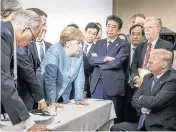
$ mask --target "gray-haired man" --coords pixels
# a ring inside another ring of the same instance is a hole
[[[31,131],[47,131],[47,129],[35,124],[33,120],[31,118],[23,102],[19,96],[15,86],[14,80],[14,76],[12,75],[12,71],[14,67],[11,67],[12,62],[13,63],[12,59],[14,55],[14,50],[16,47],[20,48],[25,46],[29,44],[33,39],[37,37],[40,32],[42,27],[40,17],[35,13],[31,11],[20,11],[15,14],[11,20],[11,22],[9,21],[5,22],[1,22],[1,75],[1,102],[11,121],[14,126]]]

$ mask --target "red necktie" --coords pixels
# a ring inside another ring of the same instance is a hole
[[[145,55],[145,59],[143,64],[143,68],[147,67],[148,61],[149,59],[152,46],[152,43],[148,43],[148,47],[147,51]]]

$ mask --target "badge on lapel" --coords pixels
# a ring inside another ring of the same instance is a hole
[[[119,46],[119,44],[116,44],[116,46]]]

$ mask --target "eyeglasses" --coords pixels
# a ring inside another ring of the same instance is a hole
[[[36,38],[33,33],[30,27],[29,29],[33,37],[31,41],[31,42],[35,42],[36,40]]]

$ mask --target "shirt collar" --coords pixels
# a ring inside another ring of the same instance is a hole
[[[151,42],[152,44],[153,49],[154,48],[159,38],[156,39]]]
[[[158,79],[161,79],[159,78],[166,72],[162,73],[160,75],[154,76]]]
[[[111,41],[112,43],[118,38],[116,38],[112,40],[107,39],[107,42]]]
[[[38,45],[41,45],[42,44],[43,46],[44,42],[45,41],[38,42],[40,41],[36,41],[37,46]]]
[[[131,44],[131,51],[134,47],[136,50],[136,47],[135,46]]]

